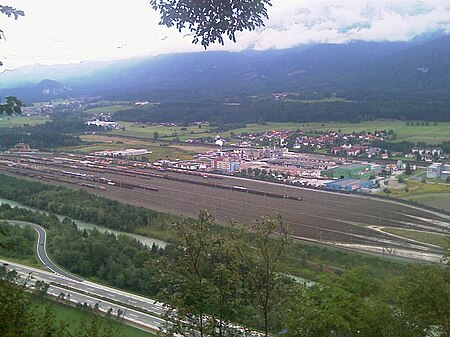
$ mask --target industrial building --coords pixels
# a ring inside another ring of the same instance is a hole
[[[330,190],[337,191],[355,191],[360,189],[365,188],[369,189],[374,187],[374,183],[371,181],[363,181],[363,180],[347,178],[348,179],[341,179],[336,181],[330,182],[325,184],[325,187]]]
[[[450,175],[450,164],[438,163],[433,163],[433,164],[427,167],[427,178],[437,179],[438,178],[446,180]]]
[[[370,164],[350,164],[334,168],[330,170],[322,171],[322,175],[328,177],[335,179],[346,179],[350,178],[355,179],[367,179],[371,176],[375,175],[376,171],[372,167]]]

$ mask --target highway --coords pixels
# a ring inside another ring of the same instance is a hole
[[[80,282],[84,280],[83,279],[68,272],[58,266],[54,263],[52,261],[49,257],[46,251],[46,242],[47,236],[46,232],[44,228],[36,224],[28,222],[20,221],[8,220],[4,220],[13,225],[25,226],[29,226],[33,228],[38,234],[38,238],[36,247],[37,255],[42,264],[49,269],[55,273]]]
[[[1,263],[6,264],[8,269],[15,270],[24,277],[31,274],[32,281],[41,280],[51,285],[47,293],[56,297],[61,297],[61,293],[64,294],[64,298],[72,302],[84,304],[94,307],[96,303],[99,303],[99,310],[106,312],[111,308],[113,314],[117,314],[119,308],[124,314],[123,318],[152,329],[156,331],[159,327],[163,326],[165,322],[161,317],[163,314],[163,304],[157,302],[151,299],[88,281],[79,281],[54,273],[19,264],[6,260],[2,260]]]
[[[47,234],[44,228],[36,224],[22,221],[4,220],[13,225],[20,226],[31,226],[38,234],[37,247],[37,255],[42,264],[52,272],[45,271],[5,260],[0,261],[3,265],[7,264],[7,268],[16,270],[20,274],[26,276],[31,274],[34,280],[42,280],[50,285],[48,292],[52,296],[60,297],[61,293],[65,294],[65,299],[77,303],[86,304],[94,307],[96,303],[99,303],[99,310],[106,312],[110,309],[116,314],[119,308],[123,314],[123,318],[151,329],[157,331],[164,325],[165,321],[160,317],[164,315],[163,304],[148,298],[85,280],[64,270],[54,263],[49,257],[46,250],[46,244]]]

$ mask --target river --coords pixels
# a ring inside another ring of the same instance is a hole
[[[79,229],[92,229],[96,228],[99,232],[108,232],[116,235],[123,234],[134,238],[138,241],[144,244],[149,247],[155,244],[160,247],[164,248],[168,243],[164,241],[136,234],[128,233],[114,230],[91,223],[87,223],[79,220],[73,220],[76,224]],[[1,198],[0,199],[0,204],[8,204],[12,207],[17,207],[22,208],[36,212],[40,212],[48,214],[48,212],[37,210],[24,205],[17,202]],[[60,220],[64,219],[66,217],[61,215],[57,215]]]

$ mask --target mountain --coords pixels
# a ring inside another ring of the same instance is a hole
[[[68,77],[59,80],[72,90],[55,89],[51,94],[60,95],[66,94],[100,96],[110,99],[123,99],[127,100],[142,99],[166,101],[236,97],[241,97],[279,92],[291,92],[309,95],[316,93],[320,96],[326,96],[336,92],[339,96],[357,100],[376,100],[383,99],[407,101],[413,99],[443,100],[450,95],[450,57],[450,34],[435,38],[415,40],[410,42],[364,42],[358,41],[345,44],[325,44],[301,46],[292,49],[262,51],[185,53],[162,55],[146,59],[136,59],[110,63],[86,73],[79,72],[77,76]],[[9,94],[15,90],[6,90]]]
[[[58,98],[68,98],[72,96],[72,89],[68,86],[60,82],[52,80],[46,79],[38,83],[33,85],[29,84],[23,87],[7,89],[3,89],[0,91],[3,96],[15,96],[26,102],[37,102],[46,101]]]

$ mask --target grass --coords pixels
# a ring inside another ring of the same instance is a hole
[[[16,263],[25,265],[31,267],[44,270],[47,270],[38,260],[37,256],[34,255],[26,258],[18,258],[7,256],[1,256],[0,254],[0,258],[6,260]]]
[[[432,183],[419,181],[405,180],[405,187],[400,189],[389,188],[390,193],[383,192],[379,194],[410,200],[413,200],[419,203],[441,209],[450,210],[450,185],[436,182]],[[416,174],[420,175],[420,172]]]
[[[103,137],[103,141],[98,141],[100,136],[94,135],[96,140],[89,143],[74,147],[61,148],[58,150],[85,153],[89,153],[108,150],[116,150],[128,148],[144,148],[152,152],[143,156],[139,156],[137,158],[146,157],[149,162],[154,162],[158,160],[174,160],[178,159],[183,160],[188,160],[192,159],[195,153],[190,150],[184,150],[178,147],[162,146],[157,142],[150,142],[122,139],[124,140],[119,140],[118,138],[111,140],[107,137]],[[88,136],[92,135],[81,136],[83,140],[93,140],[94,138]]]
[[[36,308],[36,312],[43,313],[46,307],[51,306],[57,323],[61,323],[67,326],[68,331],[73,334],[76,329],[79,328],[82,322],[88,323],[92,322],[95,314],[91,311],[85,310],[62,304],[62,303],[54,301],[50,299],[38,297],[33,297],[33,304]],[[156,335],[125,324],[118,321],[101,316],[96,316],[96,323],[105,328],[109,328],[114,332],[113,336],[140,337],[155,337]]]
[[[406,122],[398,120],[379,119],[374,121],[367,121],[359,123],[334,122],[288,123],[281,123],[269,122],[265,125],[257,124],[248,124],[246,128],[236,129],[232,131],[237,134],[244,132],[250,133],[277,130],[314,129],[320,131],[324,131],[331,130],[336,131],[340,129],[345,133],[359,132],[363,131],[388,130],[392,129],[397,135],[396,141],[424,141],[429,144],[436,144],[450,139],[450,122],[438,122],[436,126],[432,121],[428,126],[406,125]],[[132,136],[153,139],[153,132],[158,132],[160,137],[169,140],[177,137],[182,141],[193,138],[212,136],[216,136],[217,133],[207,132],[208,125],[203,125],[201,129],[196,126],[192,126],[186,127],[186,130],[181,130],[182,126],[151,126],[138,123],[126,122],[119,122],[126,127],[125,131],[111,131],[110,134]],[[219,133],[220,136],[226,137],[230,137],[230,131]]]
[[[446,193],[432,193],[422,194],[410,196],[405,197],[405,199],[412,200],[428,206],[434,207],[440,209],[446,209],[444,210],[450,211],[450,192]]]
[[[450,139],[450,122],[438,122],[436,126],[432,121],[429,126],[406,125],[406,122],[398,120],[379,119],[379,120],[361,122],[361,123],[332,122],[290,123],[279,123],[269,122],[265,125],[255,124],[248,124],[246,128],[233,130],[237,134],[243,132],[255,132],[277,130],[315,129],[319,131],[324,131],[331,130],[336,131],[339,129],[345,133],[359,132],[363,131],[388,130],[392,129],[397,135],[396,141],[410,141],[415,142],[420,141],[424,141],[429,144],[436,144]]]
[[[383,228],[383,231],[410,239],[416,240],[418,241],[435,245],[442,247],[446,247],[449,243],[445,238],[445,234],[439,234],[420,231],[403,229],[394,228],[390,227],[385,227],[387,228]]]
[[[197,125],[184,127],[182,126],[171,126],[149,125],[140,123],[119,121],[119,123],[125,127],[125,131],[119,130],[108,131],[107,134],[129,136],[151,139],[155,138],[153,133],[158,132],[160,139],[171,140],[178,138],[183,141],[184,141],[190,138],[194,138],[211,136],[213,134],[206,132],[209,126],[205,123],[200,129]]]
[[[105,114],[114,113],[118,111],[123,110],[130,109],[131,107],[130,105],[118,104],[119,105],[115,105],[100,107],[93,108],[85,110],[83,113],[88,114],[98,114],[103,113]]]
[[[9,128],[17,126],[22,126],[26,124],[32,126],[45,123],[46,121],[50,121],[50,118],[45,117],[41,116],[17,116],[13,117],[2,115],[4,116],[0,116],[0,128]]]

